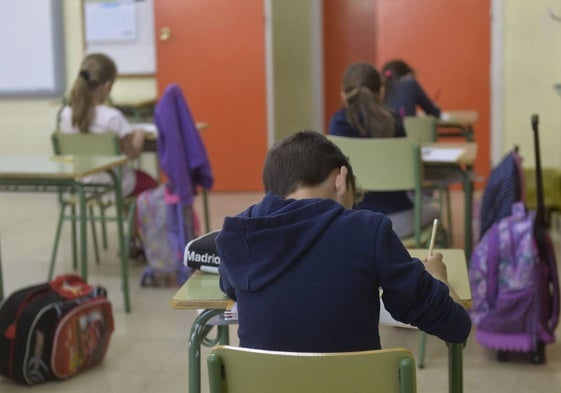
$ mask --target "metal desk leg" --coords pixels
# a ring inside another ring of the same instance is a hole
[[[119,244],[120,264],[123,296],[124,302],[124,306],[126,313],[130,312],[130,305],[128,275],[128,249],[127,238],[125,238],[123,226],[123,202],[121,184],[120,178],[111,170],[106,172],[111,176],[113,182],[115,195],[115,200],[118,231]]]
[[[470,259],[472,248],[472,210],[473,188],[473,184],[471,178],[470,169],[462,170],[462,172],[464,178],[463,182],[464,200],[464,248],[467,260],[469,261]]]
[[[463,344],[456,344],[448,343],[449,361],[449,393],[463,393]]]
[[[210,330],[210,327],[206,325],[209,320],[223,312],[225,310],[215,309],[206,309],[197,316],[192,325],[189,337],[189,369],[188,373],[189,379],[189,393],[200,393],[201,387],[201,362],[200,358],[201,354],[201,345],[204,339]]]
[[[83,280],[87,282],[88,277],[87,258],[86,226],[87,221],[86,210],[86,203],[85,192],[82,184],[78,182],[74,182],[73,186],[78,196],[79,204],[79,208],[80,226],[79,230],[80,236],[80,247],[79,245],[80,253],[80,270]],[[75,242],[75,233],[73,233],[73,242]],[[72,223],[75,222],[73,217]]]

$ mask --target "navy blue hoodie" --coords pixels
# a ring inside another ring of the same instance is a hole
[[[467,312],[450,298],[445,284],[435,279],[426,271],[422,262],[411,257],[391,228],[390,220],[378,212],[348,210],[336,202],[328,199],[283,199],[270,193],[262,201],[235,217],[226,217],[223,228],[216,241],[221,260],[220,269],[222,290],[238,302],[239,323],[238,334],[241,346],[269,350],[312,352],[337,352],[376,349],[381,347],[378,329],[379,317],[379,288],[383,289],[384,304],[395,319],[412,324],[449,342],[460,343],[465,341],[470,331],[471,323]]]

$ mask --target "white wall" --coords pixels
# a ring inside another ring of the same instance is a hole
[[[54,131],[56,124],[56,113],[60,107],[61,97],[56,98],[32,99],[0,99],[0,154],[51,154],[50,134]],[[68,90],[78,72],[79,65],[83,57],[82,18],[81,1],[73,0],[63,0],[63,15],[65,34],[65,60],[67,73],[66,78]],[[156,97],[157,93],[155,78],[149,77],[147,78],[121,78],[116,81],[111,97],[117,102],[136,102]],[[26,21],[22,21],[23,26]]]
[[[504,16],[504,81],[503,92],[504,102],[503,123],[504,127],[503,138],[503,151],[506,152],[512,149],[514,145],[519,145],[524,161],[524,166],[534,166],[534,148],[530,123],[531,114],[536,113],[540,115],[540,130],[542,165],[561,167],[561,96],[553,88],[553,83],[561,83],[561,22],[553,20],[549,15],[548,8],[561,16],[561,1],[539,0],[526,1],[516,0],[503,0]]]

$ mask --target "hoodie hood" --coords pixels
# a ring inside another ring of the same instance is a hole
[[[281,275],[301,259],[302,255],[317,241],[335,218],[344,211],[344,207],[335,201],[328,199],[283,199],[269,192],[260,203],[253,206],[235,217],[226,217],[222,230],[216,240],[217,248],[221,259],[220,270],[225,272],[235,289],[251,292],[257,291]]]

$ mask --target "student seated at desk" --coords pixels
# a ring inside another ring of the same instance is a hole
[[[307,352],[336,352],[381,349],[378,327],[380,310],[379,288],[383,289],[382,298],[387,309],[395,319],[415,326],[448,342],[464,343],[471,329],[471,319],[453,291],[448,287],[446,269],[439,252],[424,262],[412,258],[392,229],[392,224],[385,215],[367,210],[350,210],[356,193],[355,180],[351,166],[339,148],[322,135],[313,131],[297,133],[277,143],[268,153],[262,174],[266,193],[262,201],[234,217],[227,217],[216,241],[221,261],[219,268],[221,289],[230,297],[237,300],[239,320],[238,336],[242,347],[270,350]]]
[[[349,137],[370,138],[405,137],[406,135],[401,120],[392,110],[381,102],[382,79],[379,73],[371,64],[359,62],[350,65],[345,71],[343,77],[341,94],[344,106],[331,117],[328,134]],[[362,201],[356,204],[356,209],[366,209],[380,212],[388,215],[393,224],[393,229],[401,239],[412,235],[414,231],[414,212],[413,203],[405,191],[390,191],[388,192],[367,192]],[[440,218],[440,211],[438,207],[429,202],[424,202],[421,211],[421,227],[429,224],[436,218]]]
[[[423,110],[425,114],[434,116],[438,119],[441,115],[441,111],[428,96],[420,84],[415,77],[414,70],[403,60],[398,59],[387,62],[382,68],[382,72],[385,78],[385,93],[384,102],[399,114],[400,118],[407,116],[416,116],[418,106]]]
[[[65,106],[61,112],[60,119],[60,131],[66,133],[99,133],[114,132],[119,135],[122,152],[127,155],[129,159],[134,159],[141,153],[145,139],[146,131],[132,127],[122,113],[117,109],[104,104],[110,93],[118,71],[112,59],[102,54],[90,54],[84,58],[81,64],[79,73],[69,94],[69,105]],[[144,171],[124,166],[122,172],[122,188],[123,196],[135,196],[146,190],[156,187],[158,184],[156,180]],[[109,174],[101,173],[87,177],[85,181],[90,182],[109,183],[110,179]]]

